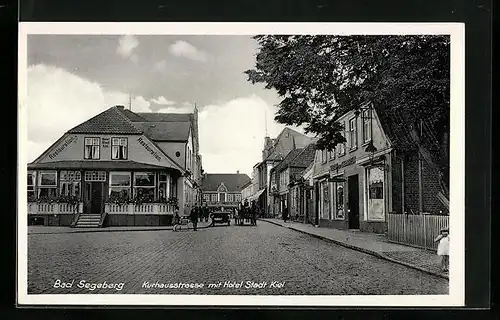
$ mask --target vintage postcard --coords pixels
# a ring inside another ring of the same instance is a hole
[[[19,305],[181,305],[210,306],[464,306],[464,24],[441,23],[20,23],[19,45],[18,266],[17,296]]]

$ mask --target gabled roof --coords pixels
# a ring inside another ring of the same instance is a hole
[[[305,149],[292,149],[288,154],[283,160],[283,161],[278,164],[274,169],[277,172],[279,172],[283,170],[288,167],[291,162]]]
[[[114,106],[104,111],[79,125],[69,130],[68,133],[78,133],[101,134],[142,134],[142,131],[133,125],[132,121],[121,112],[120,107]]]
[[[290,163],[289,166],[291,167],[306,168],[314,161],[316,150],[315,144],[311,142],[307,147],[303,149],[301,153],[294,158]]]
[[[190,122],[138,122],[133,123],[144,132],[144,134],[154,141],[188,141],[189,134],[191,126]]]
[[[246,174],[235,173],[237,174],[207,174],[203,177],[202,182],[202,191],[216,191],[222,181],[227,188],[229,192],[234,191],[241,191],[251,180],[249,176]]]

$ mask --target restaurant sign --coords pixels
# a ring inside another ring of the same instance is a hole
[[[101,139],[102,143],[102,147],[105,148],[109,148],[110,140],[110,138],[103,138]]]
[[[61,152],[69,145],[77,141],[77,136],[71,136],[67,139],[58,147],[51,153],[47,156],[51,159],[55,158]]]
[[[158,153],[141,138],[143,137],[139,137],[137,140],[139,144],[145,148],[156,160],[161,161],[162,159]]]
[[[337,171],[341,168],[351,165],[356,163],[356,157],[354,156],[340,163],[337,163],[330,166],[330,170],[333,171]]]

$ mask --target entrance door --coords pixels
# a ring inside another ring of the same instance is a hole
[[[103,195],[103,182],[85,182],[84,205],[84,213],[100,214],[102,209]]]
[[[359,182],[358,175],[348,176],[348,209],[349,229],[359,229]]]

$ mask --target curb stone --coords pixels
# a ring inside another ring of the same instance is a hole
[[[391,258],[385,255],[378,252],[359,247],[352,245],[336,240],[332,239],[319,235],[313,234],[303,230],[297,229],[293,227],[289,226],[285,226],[278,223],[272,221],[262,220],[263,221],[282,227],[290,229],[301,233],[306,234],[319,239],[334,243],[341,246],[354,250],[362,252],[388,261],[421,271],[431,275],[437,276],[445,279],[449,280],[449,276],[431,271],[427,269],[423,268],[401,261]]]
[[[120,229],[109,230],[108,231],[106,227],[102,228],[96,229],[88,229],[86,230],[82,228],[81,230],[75,231],[71,231],[49,232],[35,232],[29,233],[28,231],[28,235],[47,234],[62,234],[83,233],[106,232],[127,232],[132,231],[130,232],[143,231],[168,231],[168,230],[172,231],[174,227],[156,228],[144,228],[130,229],[118,230]],[[201,227],[202,226],[196,228],[198,229],[205,229],[213,226],[211,222],[209,225]],[[185,228],[181,228],[181,230],[193,230],[192,226]]]

